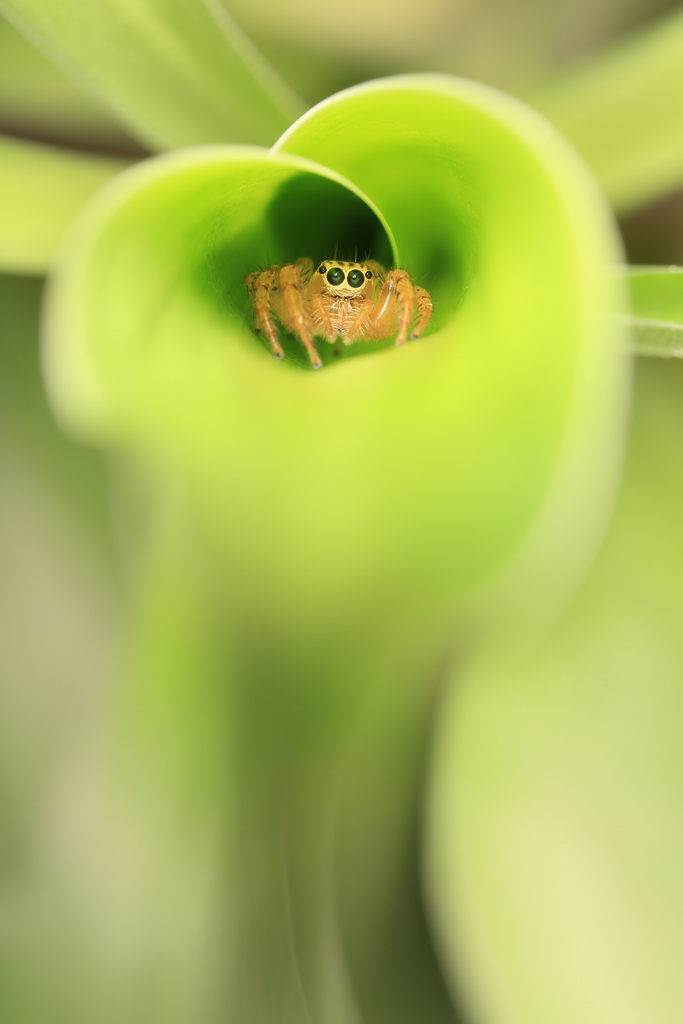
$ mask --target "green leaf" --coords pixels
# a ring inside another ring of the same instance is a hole
[[[635,352],[640,356],[683,357],[683,269],[676,267],[633,267],[626,270],[631,296],[632,313],[629,317]]]
[[[683,847],[680,808],[683,797],[682,721],[683,635],[680,624],[683,553],[680,536],[680,511],[683,506],[683,365],[640,360],[637,365],[633,429],[620,499],[604,545],[587,580],[564,618],[535,646],[481,651],[454,681],[439,711],[429,817],[430,845],[429,884],[433,917],[438,923],[444,960],[476,1020],[538,1024],[561,1020],[565,1024],[668,1024],[683,1018],[679,957],[683,942],[683,891],[680,874]]]
[[[130,151],[134,144],[131,139],[41,53],[4,18],[0,15],[0,122],[6,132],[70,143],[113,151]]]
[[[683,103],[683,14],[676,12],[662,19],[658,24],[636,33],[610,51],[601,54],[531,99],[534,105],[559,128],[581,153],[616,208],[623,212],[647,203],[679,187],[683,179],[683,133],[681,129],[681,110]]]
[[[328,591],[345,595],[351,610],[361,573],[369,608],[387,605],[384,618],[422,616],[438,594],[461,594],[499,568],[524,539],[541,565],[553,550],[556,584],[576,570],[578,550],[564,561],[558,552],[567,536],[580,537],[606,502],[623,410],[624,381],[617,327],[605,314],[619,308],[620,287],[605,268],[617,255],[615,236],[599,195],[561,139],[527,109],[487,89],[447,78],[402,78],[354,89],[322,104],[294,126],[272,155],[256,150],[214,148],[167,157],[125,174],[89,209],[66,249],[48,313],[50,379],[62,415],[104,438],[171,444],[196,475],[204,465],[203,500],[227,546],[273,562],[312,608],[324,608]],[[315,375],[289,358],[279,367],[250,335],[251,316],[243,281],[246,272],[306,255],[369,253],[390,261],[395,238],[396,259],[435,297],[432,335],[398,352],[355,346],[340,363]],[[324,523],[330,515],[346,526],[333,545],[321,527],[295,541],[301,522]],[[263,537],[266,523],[254,509],[278,509],[278,527]],[[227,503],[236,526],[230,537],[219,524]],[[218,480],[211,459],[226,467]],[[285,448],[272,441],[283,432]]]
[[[503,547],[526,516],[521,506],[544,474],[543,462],[552,479],[551,492],[525,553],[544,566],[555,525],[572,522],[574,538],[582,515],[578,478],[590,474],[588,451],[600,458],[594,445],[606,425],[605,412],[615,426],[620,417],[623,377],[602,302],[623,302],[620,287],[607,299],[603,261],[613,241],[601,199],[563,141],[528,110],[493,90],[453,78],[417,75],[354,88],[305,115],[275,148],[315,158],[348,177],[374,201],[392,227],[401,263],[434,292],[441,343],[419,389],[413,379],[404,393],[391,396],[393,423],[411,410],[409,451],[457,451],[456,485],[449,491],[450,469],[430,467],[456,506],[444,505],[454,529],[443,533],[434,548],[454,554],[461,535],[473,559],[493,557],[491,522]],[[444,570],[464,579],[463,563],[444,557]],[[414,411],[424,430],[412,420],[416,389],[427,406]],[[594,408],[594,387],[599,379],[608,391]],[[529,431],[531,407],[538,419],[534,442]],[[593,342],[583,333],[595,316]],[[555,561],[558,582],[567,563]],[[608,427],[607,448],[616,438]],[[432,505],[428,518],[438,521]],[[553,222],[553,242],[546,231]],[[439,441],[432,437],[440,422]],[[602,491],[595,480],[594,497]]]
[[[369,84],[328,99],[291,128],[273,151],[246,147],[208,147],[156,158],[119,176],[92,201],[70,233],[55,267],[46,309],[45,362],[51,398],[62,421],[89,440],[142,458],[156,501],[160,525],[171,493],[176,550],[191,551],[186,589],[159,570],[140,645],[143,660],[118,738],[121,773],[143,785],[127,759],[151,746],[157,798],[132,816],[147,823],[151,849],[166,849],[158,808],[176,809],[176,834],[201,835],[173,781],[183,776],[183,707],[214,705],[233,773],[207,800],[207,829],[226,808],[230,841],[225,919],[231,955],[222,1018],[263,1022],[384,1020],[409,1024],[424,1006],[442,1024],[453,1020],[422,922],[412,848],[419,776],[433,698],[434,668],[471,602],[515,629],[562,598],[592,551],[610,503],[623,426],[626,383],[623,329],[612,314],[626,307],[622,284],[610,270],[618,256],[617,234],[600,193],[564,141],[533,112],[493,91],[454,79],[416,76]],[[296,338],[283,338],[287,358],[278,362],[255,335],[244,274],[303,256],[370,256],[405,268],[435,299],[434,323],[416,343],[339,346],[320,344],[325,366],[313,372]],[[164,978],[166,1000],[177,984],[173,955],[193,961],[185,943],[146,942],[167,963],[148,976]],[[204,611],[197,618],[213,638],[199,643],[168,591]],[[230,716],[210,693],[218,678],[230,690]],[[254,851],[280,851],[284,871],[276,874]],[[173,672],[176,650],[186,668],[178,680]]]
[[[78,211],[99,188],[127,166],[127,162],[84,155],[7,137],[0,136],[0,269],[14,272],[38,274],[47,270],[64,233]]]
[[[73,77],[77,84],[116,116],[134,137],[153,150],[224,141],[270,143],[300,110],[298,102],[253,49],[226,12],[210,0],[198,0],[189,4],[183,0],[93,0],[85,6],[77,0],[65,0],[56,5],[47,0],[0,0],[0,10]]]

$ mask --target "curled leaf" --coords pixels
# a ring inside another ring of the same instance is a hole
[[[273,150],[223,146],[192,149],[150,161],[116,178],[84,211],[65,245],[51,282],[45,322],[45,364],[53,402],[63,421],[96,443],[140,455],[157,492],[157,573],[152,573],[130,709],[116,749],[126,766],[134,748],[149,759],[155,821],[168,815],[176,835],[195,834],[196,792],[204,792],[208,832],[228,807],[231,971],[225,982],[226,1019],[273,1020],[415,1020],[406,992],[441,1022],[453,1019],[432,952],[405,892],[416,883],[408,853],[433,691],[427,671],[452,639],[458,612],[491,581],[501,579],[495,620],[528,625],[567,592],[594,547],[611,497],[625,405],[625,330],[613,312],[626,309],[622,284],[609,269],[619,255],[615,231],[603,200],[571,150],[538,115],[490,90],[447,78],[418,76],[369,84],[331,98],[296,123]],[[367,256],[404,269],[434,297],[434,318],[424,336],[397,349],[391,340],[340,348],[320,342],[326,365],[313,372],[297,338],[283,336],[285,360],[276,361],[254,330],[245,274],[296,259]],[[158,952],[167,965],[202,963],[199,947],[184,935]],[[282,872],[253,852],[277,849]],[[215,765],[226,748],[232,759],[229,779]],[[152,823],[151,847],[163,846],[163,831]],[[274,980],[263,996],[263,963]]]
[[[554,558],[553,587],[572,577],[607,503],[623,408],[624,382],[620,326],[606,316],[622,302],[620,286],[605,270],[618,254],[611,221],[589,177],[559,137],[531,111],[491,90],[447,78],[417,76],[370,84],[333,97],[302,118],[273,150],[203,148],[154,161],[125,175],[92,205],[72,236],[55,279],[48,316],[48,367],[54,399],[65,417],[105,440],[163,447],[184,464],[207,527],[256,608],[277,604],[278,620],[300,629],[299,607],[307,607],[308,629],[328,630],[325,610],[332,599],[342,619],[400,622],[431,620],[501,568],[522,543],[546,586],[545,558]],[[252,314],[244,286],[244,273],[308,255],[317,260],[336,253],[369,255],[401,265],[434,297],[435,314],[428,336],[399,350],[366,344],[318,373],[309,372],[297,341],[289,341],[289,358],[279,365],[251,334]],[[266,593],[255,583],[255,564],[268,566]]]
[[[115,115],[135,139],[154,150],[225,141],[270,143],[300,109],[298,101],[246,39],[226,12],[210,0],[187,3],[181,0],[129,0],[114,4],[105,0],[90,0],[86,8],[76,0],[65,0],[57,8],[47,0],[2,0],[1,9],[27,37],[62,67],[89,96]]]

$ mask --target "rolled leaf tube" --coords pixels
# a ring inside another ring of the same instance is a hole
[[[398,628],[433,616],[498,570],[540,522],[537,554],[555,557],[555,580],[571,574],[607,496],[623,409],[624,379],[618,327],[606,318],[619,304],[619,284],[604,273],[618,253],[609,219],[587,175],[561,141],[535,114],[489,90],[450,80],[417,77],[362,87],[328,101],[304,117],[274,150],[205,149],[156,160],[120,178],[80,222],[55,278],[48,320],[48,359],[55,398],[65,415],[108,438],[170,445],[187,470],[231,576],[236,558],[254,585],[249,560],[272,567],[268,592],[253,595],[259,608],[274,603],[290,629],[301,625],[297,607],[307,608],[307,629],[321,630],[329,600],[355,621],[371,615]],[[312,376],[288,360],[278,367],[253,341],[244,273],[307,255],[319,260],[340,247],[396,261],[434,296],[435,316],[429,336],[399,352],[372,349]],[[560,555],[571,537],[569,560]]]
[[[408,994],[434,1006],[433,1021],[451,1019],[428,942],[409,913],[391,916],[415,892],[414,825],[438,670],[471,603],[508,627],[525,628],[563,598],[590,556],[610,505],[623,424],[626,373],[621,321],[610,315],[624,303],[620,282],[609,270],[620,254],[611,218],[590,178],[570,149],[536,114],[490,90],[453,79],[418,76],[369,84],[331,98],[296,123],[273,150],[213,146],[158,158],[121,176],[89,206],[66,244],[52,281],[46,321],[46,367],[53,400],[63,420],[97,443],[136,453],[165,485],[156,499],[160,518],[172,504],[175,531],[193,553],[188,577],[210,610],[191,626],[204,638],[177,660],[163,658],[163,630],[141,628],[146,671],[135,673],[137,735],[159,732],[158,702],[177,703],[178,713],[165,716],[173,742],[156,743],[155,775],[169,778],[166,800],[181,830],[188,803],[174,799],[174,760],[190,764],[201,743],[196,730],[188,748],[181,710],[199,700],[213,736],[210,708],[222,688],[230,693],[230,768],[202,813],[227,816],[231,883],[224,913],[233,958],[224,998],[234,1019],[292,1021],[353,1022],[356,1004],[379,1019],[416,1019]],[[314,373],[295,338],[283,339],[287,358],[278,362],[254,334],[244,274],[301,257],[372,257],[403,268],[434,297],[434,319],[424,337],[397,350],[391,343],[354,345],[339,358],[321,343],[326,365]],[[148,586],[150,622],[173,586]],[[263,963],[272,982],[266,1006],[257,992]],[[257,852],[285,849],[286,872]],[[379,951],[395,950],[391,978]],[[176,679],[165,696],[158,672]],[[184,616],[173,615],[175,642]],[[173,561],[162,542],[160,564]],[[203,652],[193,673],[191,651]]]

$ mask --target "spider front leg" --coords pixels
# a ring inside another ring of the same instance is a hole
[[[406,343],[411,322],[417,306],[418,316],[418,321],[410,337],[414,339],[418,338],[431,317],[432,308],[431,297],[424,289],[414,286],[408,273],[399,269],[388,272],[384,288],[388,287],[390,295],[393,291],[398,308],[398,331],[395,342],[397,346]]]
[[[276,267],[264,271],[247,274],[245,278],[248,293],[251,299],[256,320],[255,333],[265,333],[270,345],[272,353],[278,358],[283,358],[284,353],[279,341],[277,330],[271,316],[272,305],[271,298],[272,291],[277,287],[276,283],[278,271]]]
[[[314,293],[307,296],[309,301],[315,322],[316,334],[322,335],[326,338],[328,342],[333,343],[335,339],[335,334],[327,306],[319,293]]]
[[[292,328],[299,336],[307,352],[312,368],[317,369],[322,366],[322,362],[314,344],[311,315],[309,311],[305,294],[301,267],[295,264],[291,264],[282,267],[280,271],[280,285],[287,316],[283,319],[289,318]]]
[[[415,326],[410,336],[414,340],[419,338],[431,318],[433,307],[431,296],[425,289],[418,286],[414,286],[416,306],[418,318]]]
[[[386,273],[372,313],[367,336],[380,339],[396,334],[395,345],[402,345],[407,341],[410,325],[416,312],[418,320],[410,336],[412,340],[419,337],[430,319],[432,310],[431,298],[426,290],[413,284],[407,271],[396,269]]]
[[[376,340],[384,338],[390,333],[389,319],[387,315],[390,290],[383,287],[388,272],[377,260],[367,259],[364,264],[374,276],[376,285],[380,290],[380,296],[375,300],[372,290],[359,308],[355,319],[346,332],[343,341],[345,345],[350,345],[362,338],[366,340]]]

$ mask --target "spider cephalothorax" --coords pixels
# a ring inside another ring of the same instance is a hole
[[[306,349],[312,366],[318,369],[322,364],[313,339],[319,337],[333,344],[339,338],[346,345],[359,341],[379,341],[396,334],[397,346],[420,336],[430,318],[432,309],[431,297],[426,290],[413,284],[408,273],[399,269],[387,271],[376,261],[354,262],[324,260],[316,267],[310,259],[302,258],[295,263],[280,265],[246,275],[246,284],[255,312],[257,333],[265,333],[274,355],[281,358],[283,354],[273,314],[285,329],[296,333]]]

